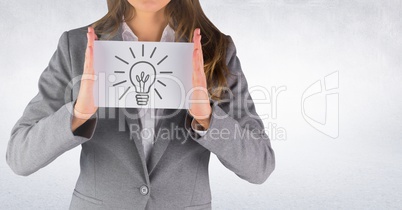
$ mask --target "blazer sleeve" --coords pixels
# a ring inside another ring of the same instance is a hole
[[[28,104],[24,110],[22,115],[13,127],[11,132],[11,136],[9,140],[6,155],[6,160],[11,169],[18,175],[28,176],[43,167],[47,165],[63,153],[91,139],[94,133],[97,122],[97,113],[82,125],[73,133],[71,127],[73,116],[73,107],[76,101],[72,99],[72,85],[70,82],[72,78],[70,57],[68,32],[64,32],[59,39],[57,48],[50,60],[49,64],[41,74],[38,83],[38,93]]]
[[[192,132],[188,129],[190,120],[186,120],[185,126],[190,133],[192,138],[201,145],[216,155],[222,164],[241,178],[255,184],[260,184],[264,183],[273,171],[275,167],[275,156],[269,138],[265,132],[264,126],[262,121],[256,112],[255,106],[248,90],[248,85],[244,74],[243,74],[240,62],[236,54],[236,48],[231,37],[227,36],[229,40],[226,59],[230,74],[227,78],[228,88],[221,102],[211,101],[212,107],[212,114],[209,128],[205,135],[201,136],[196,133]]]

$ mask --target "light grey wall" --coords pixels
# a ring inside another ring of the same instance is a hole
[[[214,209],[372,209],[396,209],[402,205],[402,140],[402,88],[400,84],[402,80],[401,64],[402,48],[402,0],[270,0],[266,1],[260,0],[201,0],[207,16],[225,33],[231,35],[236,44],[239,57],[250,87],[257,88],[253,96],[256,101],[264,97],[262,90],[266,89],[271,96],[271,104],[257,103],[260,115],[270,114],[264,119],[277,159],[277,168],[264,185],[254,185],[242,180],[224,167],[215,157],[211,155],[210,174]],[[27,104],[37,92],[37,81],[55,49],[59,37],[63,31],[83,26],[100,18],[106,11],[105,1],[53,1],[49,0],[35,1],[0,1],[0,72],[1,119],[0,124],[0,178],[0,209],[67,209],[79,170],[79,147],[62,155],[52,163],[29,177],[19,177],[13,174],[5,162],[5,152],[11,129]],[[280,93],[274,94],[274,87]]]

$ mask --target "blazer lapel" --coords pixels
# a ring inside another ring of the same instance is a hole
[[[143,170],[145,175],[148,175],[148,172],[146,160],[141,136],[142,125],[138,115],[139,111],[137,108],[118,108],[121,113],[120,117],[124,117],[127,124],[129,128],[129,132],[130,140],[134,141],[135,145],[141,161]],[[131,125],[136,125],[136,127],[132,127]],[[147,181],[149,176],[146,176]],[[134,130],[130,129],[132,128],[136,129]]]
[[[159,124],[156,128],[155,140],[148,164],[148,170],[150,176],[166,151],[169,145],[173,139],[176,134],[177,130],[172,126],[177,126],[184,116],[183,114],[183,110],[171,109],[164,109],[163,112],[163,118],[159,120]]]

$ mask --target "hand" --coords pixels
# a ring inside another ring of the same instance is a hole
[[[203,52],[202,54],[201,38],[200,29],[198,28],[194,30],[193,43],[194,43],[193,60],[193,65],[192,82],[194,91],[193,92],[191,98],[192,103],[191,103],[189,111],[190,113],[199,124],[206,129],[209,129],[210,118],[212,111],[210,104],[208,92],[207,87],[207,83],[204,69]]]
[[[96,107],[94,103],[93,88],[95,80],[95,77],[93,65],[93,50],[94,40],[98,39],[92,27],[88,27],[87,39],[88,39],[86,51],[85,56],[85,60],[83,73],[80,85],[80,88],[76,103],[74,107],[74,111],[72,123],[72,131],[75,131],[78,127],[84,123],[97,111],[98,107]]]

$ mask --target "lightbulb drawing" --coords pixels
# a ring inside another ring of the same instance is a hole
[[[154,48],[148,59],[144,56],[145,47],[142,43],[142,57],[137,58],[132,48],[129,48],[131,54],[135,61],[131,66],[129,70],[129,76],[131,84],[135,88],[137,105],[144,106],[148,104],[150,92],[156,81],[160,84],[166,87],[166,84],[156,78],[157,76],[157,70],[155,66],[158,66],[168,58],[168,55],[164,56],[156,65],[152,63],[152,59],[158,47],[154,47]],[[130,63],[120,57],[116,55],[115,58],[126,64],[130,66]],[[120,101],[131,87],[130,85],[119,98]],[[162,97],[157,89],[153,87],[153,89],[160,99],[162,99]],[[127,82],[127,80],[123,80],[112,85],[116,86]],[[172,71],[160,71],[159,74],[172,74]],[[114,73],[126,73],[126,71],[114,71]],[[150,61],[146,61],[150,59]]]
[[[149,93],[152,86],[155,83],[156,79],[156,70],[154,66],[150,63],[145,61],[140,61],[131,66],[130,73],[129,72],[131,82],[135,88],[137,94],[136,95],[137,104],[140,105],[147,105],[149,98]]]

